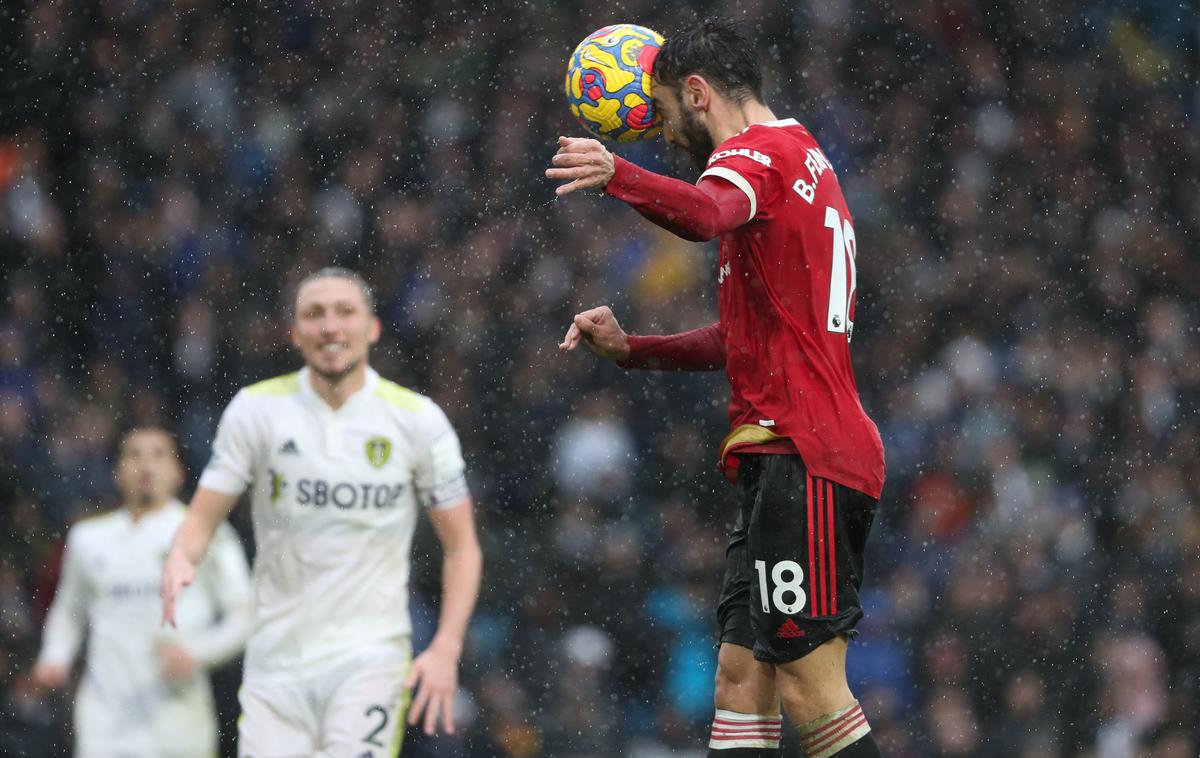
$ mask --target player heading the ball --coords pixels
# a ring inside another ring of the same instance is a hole
[[[180,589],[191,582],[213,532],[248,489],[257,548],[253,571],[257,608],[246,656],[239,725],[239,755],[255,757],[395,755],[399,749],[410,688],[417,687],[407,722],[424,717],[424,732],[454,731],[452,707],[466,626],[478,594],[482,562],[459,442],[444,412],[428,398],[384,379],[368,366],[368,353],[382,333],[369,286],[356,272],[327,267],[303,279],[296,294],[292,340],[306,363],[300,371],[253,384],[237,393],[222,416],[209,462],[162,574],[163,620],[173,623]],[[432,644],[411,663],[408,585],[412,536],[420,510],[427,513],[444,550],[441,611]]]
[[[562,181],[558,195],[595,187],[627,203],[653,222],[688,240],[720,239],[717,285],[720,322],[681,334],[654,337],[627,335],[606,306],[576,314],[560,347],[572,351],[584,341],[594,352],[625,367],[696,370],[725,369],[731,386],[730,433],[720,445],[720,466],[737,487],[740,509],[728,542],[726,575],[718,610],[721,642],[709,755],[726,758],[776,755],[779,745],[781,704],[798,728],[808,758],[868,758],[880,755],[865,716],[846,683],[846,645],[863,613],[859,601],[865,545],[884,480],[884,454],[878,430],[861,406],[849,354],[855,316],[856,236],[835,172],[811,133],[794,119],[778,119],[763,101],[761,68],[753,41],[740,25],[709,19],[667,36],[652,66],[653,108],[662,118],[665,141],[689,154],[703,171],[696,186],[649,172],[612,154],[597,140],[563,137],[546,177]]]

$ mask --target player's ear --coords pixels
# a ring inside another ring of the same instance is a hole
[[[381,321],[378,316],[371,316],[368,336],[369,344],[374,345],[379,341],[381,334]]]
[[[301,347],[297,326],[294,319],[289,328],[289,332],[293,346],[297,348]]]
[[[681,101],[694,110],[706,111],[710,104],[712,93],[711,85],[701,76],[697,74],[691,74],[685,78],[680,89]]]

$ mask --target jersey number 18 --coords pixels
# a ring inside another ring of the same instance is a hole
[[[825,226],[833,230],[830,289],[827,316],[827,330],[833,332],[851,334],[853,325],[849,318],[851,304],[856,290],[856,240],[854,230],[849,219],[842,219],[838,211],[831,206],[826,209]],[[850,272],[847,278],[847,266]]]

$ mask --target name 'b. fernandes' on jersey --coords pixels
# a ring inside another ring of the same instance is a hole
[[[335,411],[314,392],[305,369],[242,389],[225,410],[214,442],[212,459],[200,480],[200,486],[236,496],[249,488],[257,552],[253,567],[256,601],[255,624],[246,652],[246,673],[267,674],[343,662],[346,657],[379,648],[406,645],[412,628],[407,607],[411,544],[420,506],[436,508],[456,505],[468,495],[459,440],[442,410],[428,398],[385,380],[369,369],[364,387]]]

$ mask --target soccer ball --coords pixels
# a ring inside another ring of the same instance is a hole
[[[664,38],[650,29],[632,24],[619,24],[601,28],[584,39],[572,54],[566,75],[565,88],[571,112],[585,128],[604,139],[627,142],[652,138],[661,132],[661,120],[654,112],[651,101],[651,72],[653,63]]]

